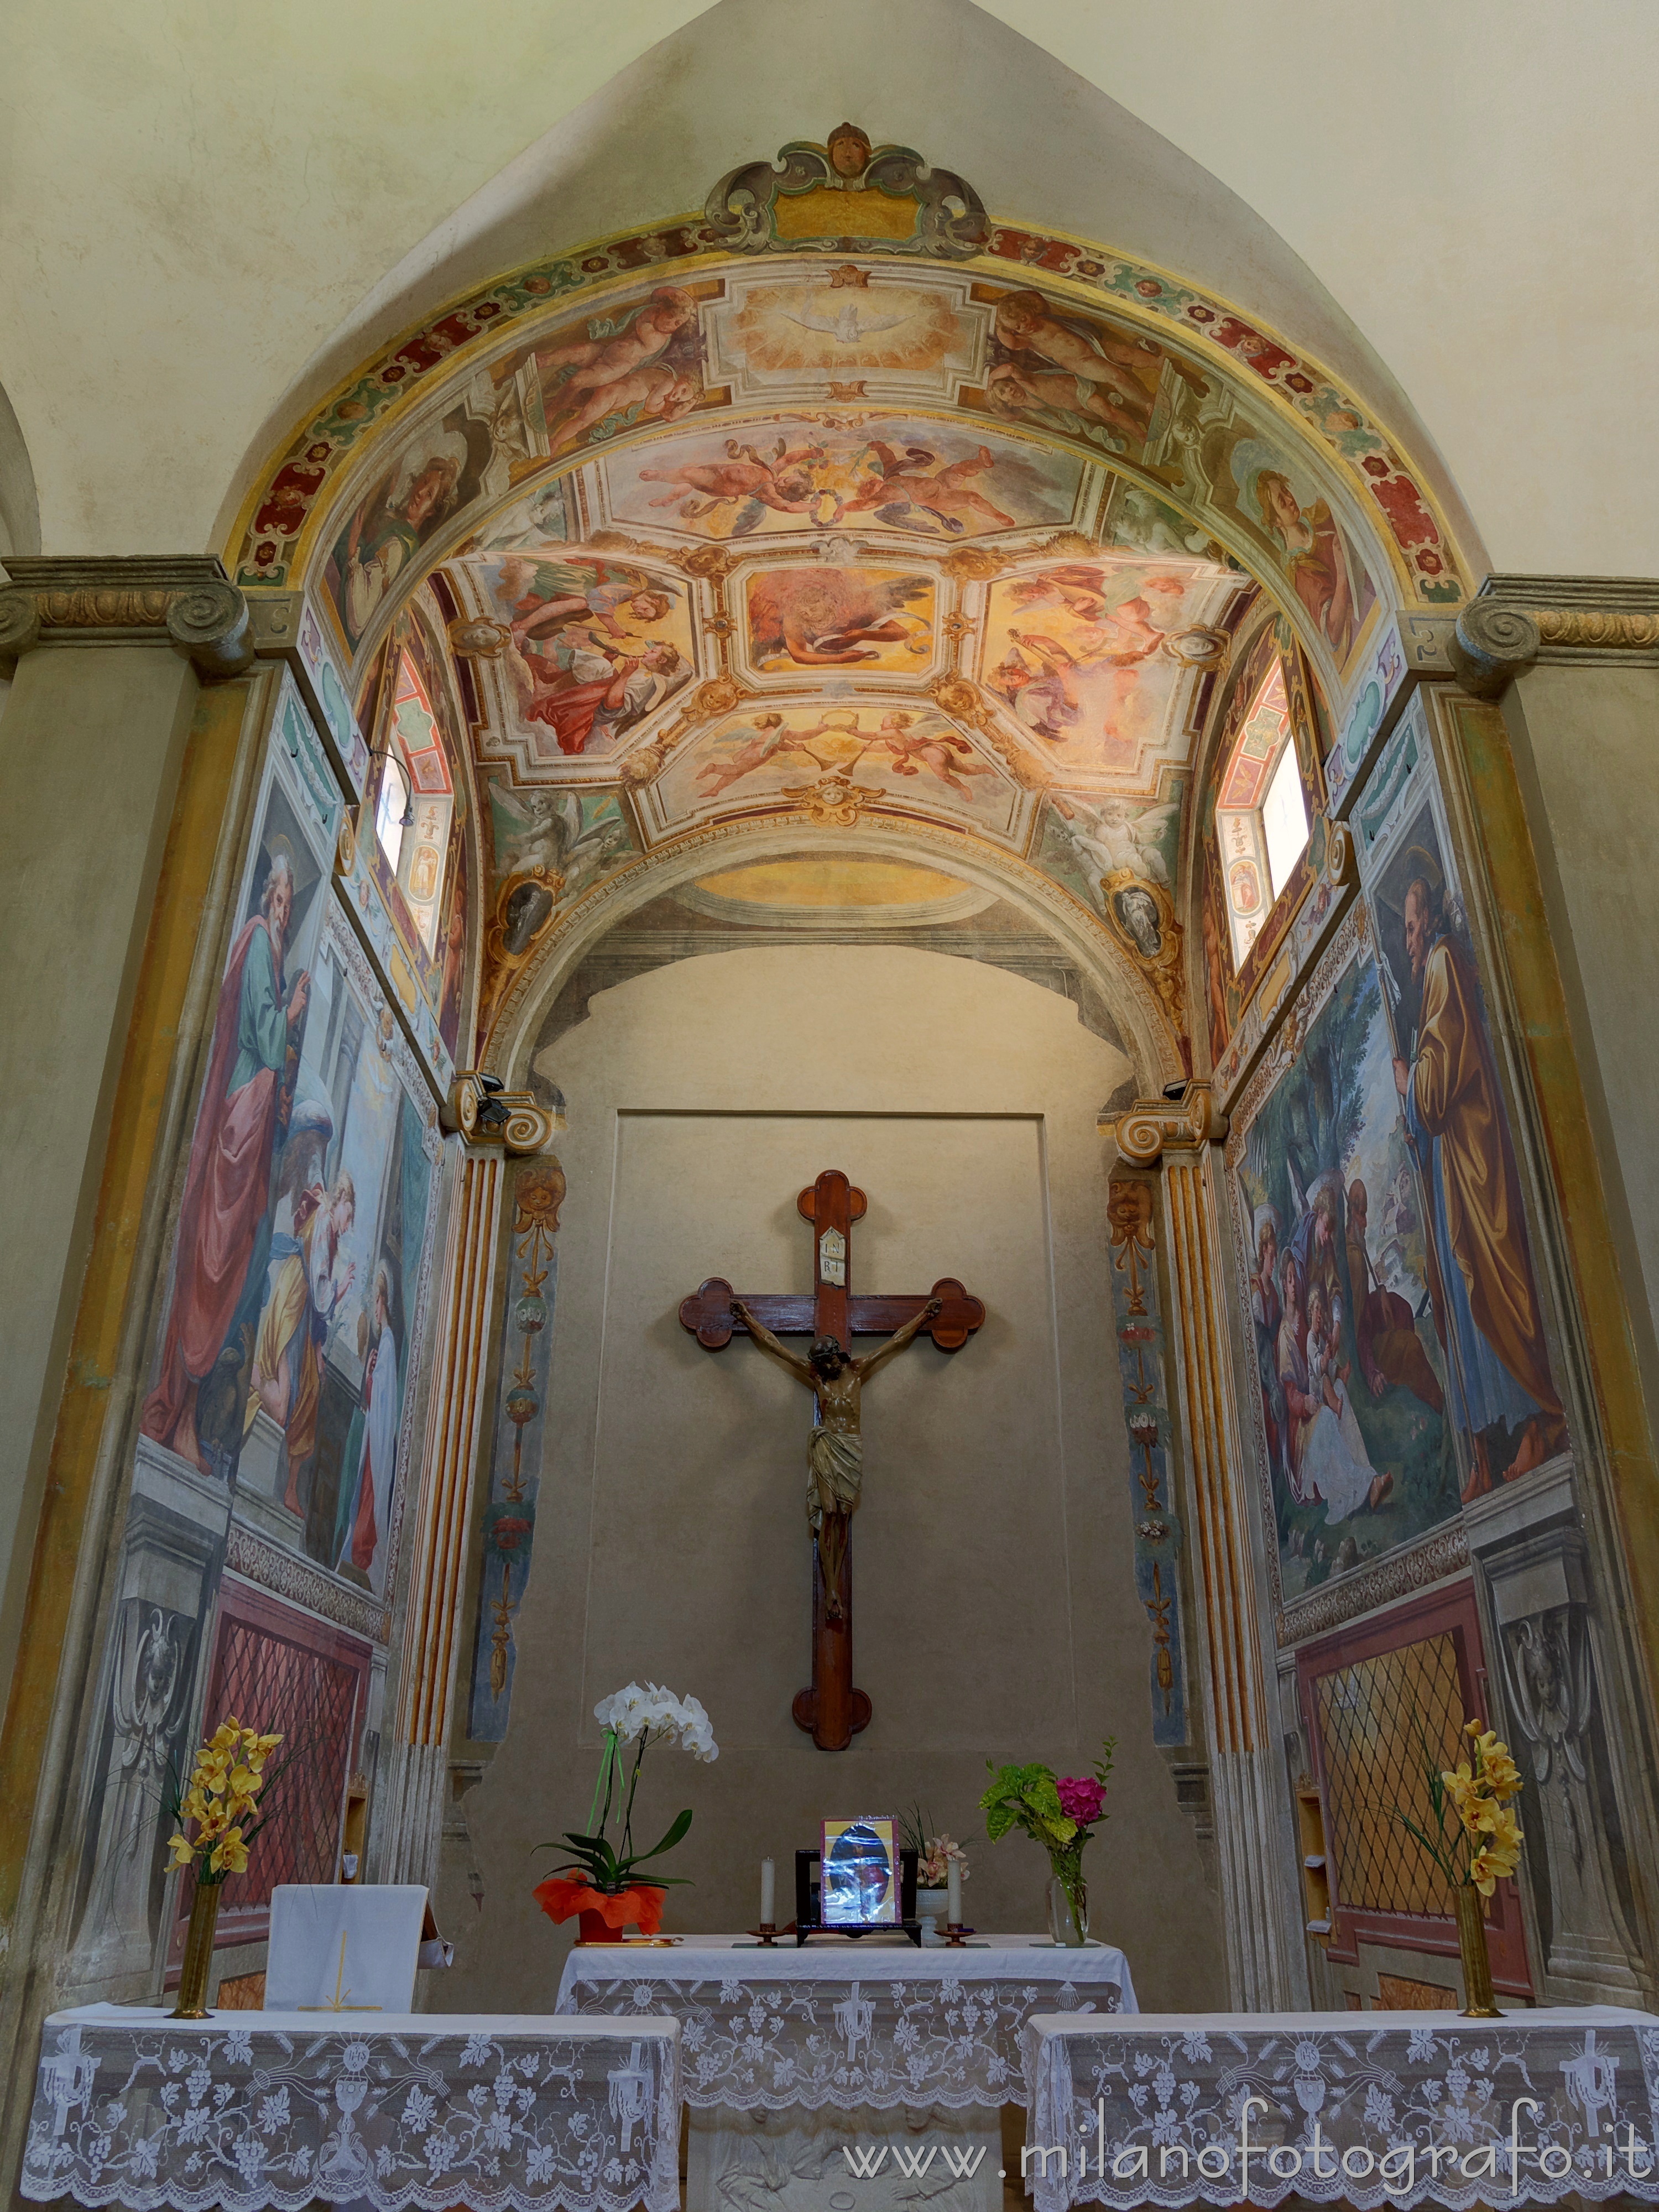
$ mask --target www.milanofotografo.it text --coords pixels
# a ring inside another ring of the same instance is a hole
[[[1449,2179],[1508,2185],[1510,2197],[1519,2197],[1534,2172],[1547,2182],[1564,2183],[1577,2169],[1574,2154],[1563,2145],[1523,2140],[1522,2114],[1528,2112],[1534,2123],[1542,2106],[1531,2097],[1512,2100],[1508,2135],[1468,2148],[1449,2143],[1396,2142],[1380,2154],[1363,2143],[1341,2150],[1323,2137],[1316,2118],[1306,2143],[1269,2143],[1249,2137],[1252,2112],[1273,2109],[1267,2098],[1249,2094],[1242,2100],[1237,2137],[1219,2136],[1194,2151],[1182,2145],[1125,2145],[1108,2152],[1104,2100],[1097,2102],[1094,2130],[1083,2123],[1077,2144],[1027,2145],[1021,2149],[1020,2179],[1095,2179],[1126,2191],[1147,2179],[1179,2182],[1193,2174],[1211,2184],[1237,2175],[1241,2197],[1248,2196],[1253,2159],[1276,2182],[1295,2181],[1306,2174],[1321,2181],[1376,2179],[1387,2195],[1413,2193],[1423,2166],[1431,2184],[1445,2169]],[[873,2180],[891,2156],[896,2171],[907,2180],[921,2179],[938,2157],[951,2179],[975,2178],[988,2153],[985,2145],[842,2146],[849,2178]],[[1593,2156],[1607,2179],[1620,2174],[1644,2180],[1655,2171],[1655,2158],[1627,2122],[1622,2143],[1610,2138]]]

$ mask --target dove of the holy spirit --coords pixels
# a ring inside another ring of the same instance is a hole
[[[855,346],[869,337],[897,326],[910,319],[915,309],[877,320],[861,320],[860,303],[850,299],[837,306],[832,292],[817,295],[826,311],[796,314],[785,311],[787,319],[800,327],[828,333],[840,345]]]

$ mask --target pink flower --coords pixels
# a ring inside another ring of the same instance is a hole
[[[1103,1787],[1098,1781],[1090,1777],[1059,1778],[1057,1788],[1062,1810],[1067,1817],[1081,1826],[1089,1826],[1100,1817],[1103,1802]]]

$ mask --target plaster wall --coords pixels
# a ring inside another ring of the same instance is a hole
[[[1596,1135],[1650,1408],[1659,1399],[1652,1316],[1659,1311],[1659,1156],[1654,1146],[1655,1101],[1659,1098],[1659,1023],[1631,1012],[1659,1006],[1659,886],[1653,865],[1659,850],[1659,789],[1651,768],[1655,728],[1659,726],[1659,670],[1575,660],[1570,665],[1541,664],[1527,672],[1505,694],[1504,711],[1523,795],[1528,805],[1552,934],[1565,988],[1585,1092]]]
[[[541,1917],[528,1892],[556,1863],[531,1848],[584,1819],[597,1765],[596,1699],[632,1678],[653,1678],[705,1700],[722,1748],[714,1766],[653,1753],[635,1826],[652,1841],[684,1803],[696,1817],[673,1867],[696,1884],[670,1893],[670,1927],[726,1929],[753,1921],[760,1856],[775,1856],[783,1881],[824,1815],[921,1805],[972,1847],[971,1915],[981,1928],[1040,1925],[1047,1862],[1022,1838],[989,1847],[976,1807],[988,1755],[1085,1767],[1109,1732],[1121,1740],[1113,1816],[1090,1868],[1101,1931],[1127,1947],[1144,2004],[1194,2008],[1224,2001],[1220,1916],[1167,1767],[1149,1741],[1147,1628],[1131,1581],[1130,1484],[1111,1352],[1105,1164],[1094,1116],[1128,1066],[1052,994],[997,970],[904,949],[775,948],[688,960],[602,994],[556,1050],[569,1115],[552,1382],[532,1574],[518,1620],[514,1703],[507,1739],[463,1806],[483,1899],[446,1907],[461,1942],[446,2004],[534,2005],[552,1990],[568,1937]],[[853,1286],[924,1290],[939,1274],[959,1273],[990,1310],[979,1337],[952,1358],[921,1342],[872,1382],[866,1404],[866,1486],[854,1527],[854,1679],[874,1700],[873,1723],[844,1754],[819,1753],[790,1719],[790,1698],[809,1679],[810,1549],[803,1513],[809,1395],[749,1342],[708,1355],[677,1323],[678,1300],[711,1273],[751,1289],[810,1290],[812,1244],[794,1197],[826,1165],[842,1165],[871,1199],[853,1237]]]
[[[49,552],[216,550],[246,476],[304,404],[392,332],[505,263],[695,205],[723,169],[850,115],[968,173],[999,213],[1079,229],[1216,284],[1354,382],[1449,495],[1460,486],[1498,569],[1651,573],[1658,392],[1649,374],[1659,300],[1630,276],[1659,227],[1647,94],[1659,61],[1659,14],[1611,1],[1565,11],[1540,0],[1395,1],[1367,10],[1273,0],[1219,14],[1209,0],[1000,0],[988,13],[947,0],[623,0],[599,12],[562,0],[501,0],[488,19],[368,0],[351,10],[299,0],[276,18],[159,0],[122,12],[72,0],[32,21],[0,91],[11,151],[0,283],[8,313],[4,376],[33,459]],[[1524,462],[1547,439],[1547,469]]]
[[[101,647],[39,648],[21,658],[0,730],[0,1683],[9,1678],[27,1594],[35,1522],[94,1214],[113,1095],[198,682],[187,662],[167,648]]]

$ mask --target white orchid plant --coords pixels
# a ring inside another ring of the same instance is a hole
[[[702,1762],[713,1762],[719,1755],[708,1716],[696,1696],[681,1698],[656,1685],[632,1683],[595,1705],[594,1714],[606,1735],[589,1816],[589,1833],[566,1832],[561,1840],[574,1861],[565,1872],[583,1876],[595,1891],[614,1896],[635,1881],[634,1869],[672,1850],[687,1834],[693,1817],[690,1808],[682,1810],[656,1847],[636,1854],[632,1848],[631,1820],[635,1796],[646,1750],[653,1741],[677,1744]],[[620,1807],[622,1828],[618,1849],[606,1834],[615,1802],[623,1794],[627,1745],[636,1745],[626,1781],[626,1796]],[[663,1887],[685,1880],[653,1874],[646,1878],[647,1887]]]

